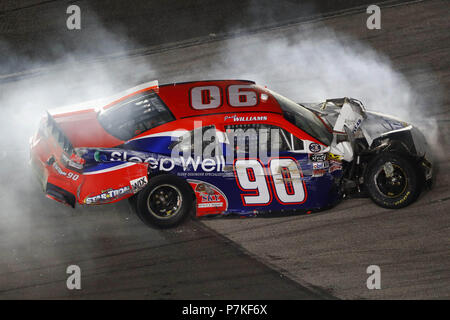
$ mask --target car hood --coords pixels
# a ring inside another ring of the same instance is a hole
[[[321,117],[327,120],[331,127],[336,131],[344,131],[348,134],[356,135],[361,131],[370,146],[375,139],[392,132],[399,130],[407,130],[412,128],[411,125],[393,116],[366,110],[359,101],[351,98],[343,98],[341,99],[330,99],[323,103],[303,103],[304,106],[314,111]]]
[[[361,124],[361,129],[370,147],[374,139],[395,131],[404,130],[408,130],[413,127],[408,123],[389,115],[382,114],[377,112],[370,111],[366,111],[367,117],[362,125]]]

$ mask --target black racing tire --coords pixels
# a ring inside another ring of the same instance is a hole
[[[151,227],[166,228],[174,227],[180,224],[189,216],[193,206],[192,190],[188,183],[181,179],[173,175],[158,175],[160,176],[151,177],[146,187],[136,195],[136,212],[139,218],[147,225]]]
[[[364,178],[364,184],[371,199],[378,205],[385,208],[394,209],[399,209],[407,206],[416,200],[420,193],[421,189],[421,181],[420,176],[414,162],[407,157],[394,153],[383,153],[375,157],[368,165]],[[389,162],[392,164],[393,173],[390,178],[385,172],[384,165]]]

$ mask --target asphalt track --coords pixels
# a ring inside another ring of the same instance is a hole
[[[130,299],[327,299],[340,298],[397,299],[450,298],[449,206],[450,201],[449,152],[449,105],[450,64],[449,5],[444,1],[432,0],[383,8],[383,28],[373,33],[361,27],[367,16],[360,12],[338,14],[320,22],[364,41],[389,56],[396,68],[432,98],[432,84],[419,82],[424,65],[431,69],[444,92],[442,104],[431,109],[429,114],[438,115],[440,132],[438,150],[439,175],[433,190],[423,194],[417,202],[407,208],[397,211],[379,208],[367,199],[346,200],[334,208],[318,214],[271,218],[194,220],[172,230],[156,230],[145,227],[130,209],[127,202],[97,207],[68,208],[43,197],[28,173],[26,142],[12,134],[2,141],[0,174],[2,185],[0,197],[0,299],[58,298],[105,299],[117,298]],[[166,46],[157,43],[132,49],[124,61],[122,55],[85,61],[74,69],[72,76],[63,78],[73,91],[81,90],[82,85],[76,82],[93,69],[110,71],[119,78],[108,90],[121,88],[133,78],[159,79],[162,83],[210,76],[194,68],[200,64],[210,65],[228,37],[208,34],[190,41],[172,42]],[[52,83],[66,66],[61,63],[50,67],[21,70],[18,74],[4,76],[0,89],[5,94],[20,86],[38,95],[39,84]],[[66,267],[72,264],[79,265],[82,271],[82,290],[69,291],[66,287]],[[259,26],[254,32],[274,39],[294,31],[297,25],[293,21],[268,29]],[[10,116],[17,112],[20,116],[0,119],[3,129],[10,120],[21,130],[30,131],[31,123],[21,124],[19,120],[26,117],[20,105],[9,105],[5,115]],[[382,274],[382,290],[366,289],[366,267],[379,264]],[[52,103],[61,103],[65,99],[56,93]],[[117,72],[129,69],[131,60],[133,72]],[[316,22],[307,22],[313,27]]]

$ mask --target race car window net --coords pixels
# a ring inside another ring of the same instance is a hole
[[[305,132],[319,141],[326,145],[330,145],[333,138],[332,133],[328,131],[326,127],[314,113],[306,108],[279,94],[272,91],[270,91],[279,104],[283,112],[284,118]]]
[[[238,125],[229,125],[225,126],[225,131],[229,140],[236,152],[248,152],[252,143],[256,143],[259,152],[264,151],[264,152],[277,150],[278,151],[286,151],[303,150],[303,141],[299,139],[290,133],[283,129],[273,125],[263,124],[242,124]],[[242,150],[242,146],[244,146],[245,150]]]
[[[108,133],[121,140],[126,141],[148,130],[176,119],[155,92],[150,92],[145,92],[135,95],[99,113],[98,118],[101,125]]]

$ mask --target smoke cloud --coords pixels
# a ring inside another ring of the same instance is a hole
[[[56,58],[52,60],[35,58],[14,51],[7,41],[0,38],[0,56],[8,58],[0,60],[0,220],[1,250],[0,267],[0,291],[15,286],[45,281],[48,269],[44,267],[50,263],[57,264],[74,258],[64,248],[64,243],[68,241],[74,243],[86,241],[92,250],[79,250],[78,257],[90,258],[96,246],[103,246],[99,231],[104,228],[112,230],[128,219],[127,203],[106,207],[87,207],[74,210],[45,197],[31,171],[29,164],[29,138],[37,129],[40,118],[46,110],[109,96],[148,80],[151,76],[151,66],[148,62],[136,65],[133,57],[127,55],[131,41],[123,42],[128,36],[124,33],[113,33],[102,27],[100,21],[91,32],[95,32],[100,40],[97,44],[98,52],[92,44],[78,42],[76,51],[62,47],[56,43],[48,49]],[[30,267],[39,271],[30,273],[24,278],[11,278],[8,272],[16,272]],[[105,58],[105,47],[111,54]],[[70,223],[60,217],[71,217]],[[89,47],[89,51],[84,51],[83,47]],[[61,275],[64,280],[64,266]]]
[[[220,78],[224,77],[250,79],[268,87],[298,102],[321,102],[328,98],[351,97],[361,100],[367,109],[392,115],[416,125],[423,130],[431,142],[436,143],[438,136],[438,126],[434,116],[442,107],[442,89],[432,73],[421,69],[421,78],[410,75],[409,79],[395,68],[387,56],[375,50],[368,45],[349,36],[335,31],[320,23],[289,30],[282,38],[278,31],[243,37],[226,41],[216,62],[210,72],[210,78]]]

